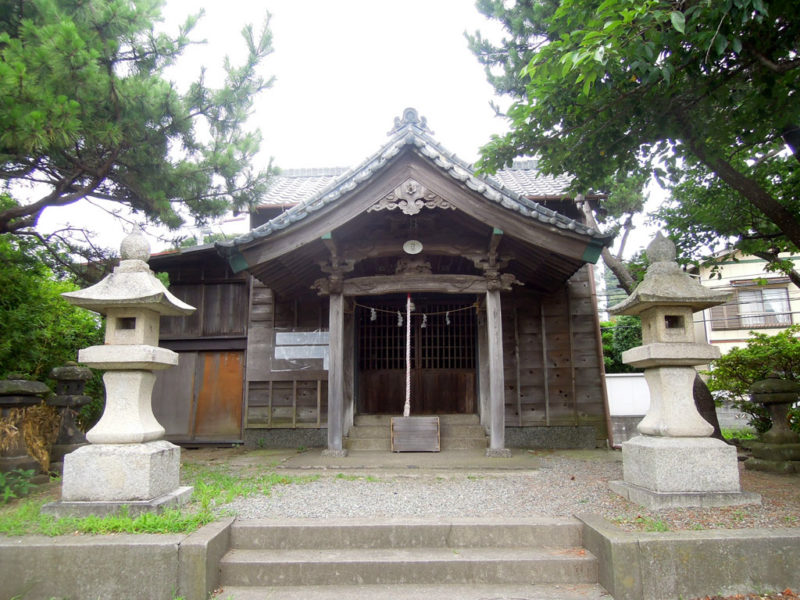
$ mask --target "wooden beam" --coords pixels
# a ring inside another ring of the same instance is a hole
[[[400,274],[398,275],[378,275],[345,279],[342,284],[342,291],[345,296],[360,296],[381,295],[395,293],[412,293],[433,292],[451,294],[484,294],[488,288],[487,280],[484,276],[441,274]],[[512,284],[517,283],[513,275],[506,274],[502,276],[502,290],[510,291]],[[322,296],[328,294],[327,279],[320,279],[314,284]]]
[[[490,240],[488,254],[490,262],[496,258],[496,252],[501,240],[502,240],[503,232],[502,230],[497,228],[493,228],[492,234]]]

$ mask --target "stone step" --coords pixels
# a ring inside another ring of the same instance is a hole
[[[391,451],[391,445],[390,440],[387,436],[382,438],[345,438],[343,441],[344,448],[348,450],[363,451]]]
[[[343,442],[345,449],[356,451],[391,451],[391,440],[387,437],[381,438],[346,438]],[[478,438],[451,438],[442,436],[440,440],[441,450],[453,450],[484,449],[489,445],[486,436]]]
[[[439,417],[441,426],[461,424],[466,425],[480,424],[480,422],[477,414],[439,414],[441,415],[434,415]],[[384,425],[389,426],[391,418],[398,415],[356,415],[354,418],[354,425],[358,426],[363,425]]]
[[[511,584],[597,583],[597,560],[583,548],[566,548],[560,549],[520,547],[485,548],[431,548],[415,547],[411,548],[383,548],[355,549],[347,548],[290,550],[264,549],[254,550],[232,549],[223,558],[220,565],[220,582],[222,586],[341,585],[380,584],[498,583]]]
[[[238,549],[264,549],[287,550],[350,548],[359,549],[382,548],[461,548],[525,546],[543,548],[574,548],[582,545],[582,524],[575,519],[537,518],[494,519],[489,520],[480,518],[445,519],[435,522],[410,518],[386,519],[329,519],[323,522],[303,519],[275,520],[267,519],[237,520],[231,528],[231,547]]]
[[[486,434],[484,429],[481,425],[445,424],[440,424],[440,434],[442,438],[448,437],[457,438],[485,438]],[[348,437],[351,439],[367,439],[372,438],[381,439],[390,437],[391,429],[388,423],[384,425],[355,425],[349,430]]]
[[[440,441],[441,450],[457,450],[480,449],[484,449],[488,447],[488,441],[485,435],[480,438],[452,438],[442,437]]]
[[[334,585],[254,587],[225,586],[218,597],[229,600],[262,600],[266,598],[273,600],[483,600],[489,599],[498,600],[504,599],[527,600],[609,600],[611,596],[598,584],[541,584],[537,585],[477,584],[438,584],[428,585],[404,584],[402,585],[366,585],[340,586]]]

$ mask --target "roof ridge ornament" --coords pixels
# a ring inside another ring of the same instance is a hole
[[[425,117],[421,117],[416,109],[408,106],[403,112],[402,116],[394,118],[394,127],[386,134],[391,136],[396,134],[405,128],[410,127],[414,127],[422,132],[431,135],[435,133],[427,127],[427,121]]]

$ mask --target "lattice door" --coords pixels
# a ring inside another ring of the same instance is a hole
[[[475,312],[470,299],[440,299],[414,299],[415,310],[412,314],[411,357],[412,379],[412,414],[475,412],[476,321]],[[400,414],[405,398],[405,300],[361,303],[357,310],[360,412]]]

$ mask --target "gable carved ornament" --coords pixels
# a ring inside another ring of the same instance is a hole
[[[367,209],[367,212],[398,209],[405,215],[415,215],[421,212],[423,208],[434,209],[455,210],[455,206],[440,196],[429,190],[412,178],[409,178],[394,190],[379,200]]]

